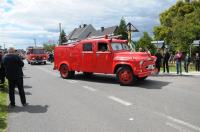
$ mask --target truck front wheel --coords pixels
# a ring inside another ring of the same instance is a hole
[[[117,77],[119,80],[120,85],[129,85],[133,84],[136,79],[136,78],[133,73],[131,69],[128,67],[122,67],[118,69],[117,73]]]

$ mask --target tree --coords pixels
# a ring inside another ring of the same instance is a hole
[[[136,45],[136,50],[138,50],[140,48],[144,49],[148,49],[150,52],[154,54],[156,49],[155,45],[150,42],[153,40],[146,31],[145,33],[144,31],[143,35],[139,40]]]
[[[68,41],[66,37],[66,34],[64,30],[62,30],[60,36],[60,43],[63,44],[61,43],[66,43]]]
[[[166,44],[170,46],[173,51],[181,50],[187,52],[189,52],[189,47],[195,39],[200,39],[200,0],[196,0],[196,1],[189,2],[191,1],[180,2],[180,1],[175,4],[175,5],[171,7],[166,11],[160,14],[160,21],[161,25],[159,26],[154,27],[154,31],[155,39],[158,40],[165,40]]]
[[[120,23],[115,34],[116,35],[122,35],[122,39],[123,39],[127,40],[128,38],[127,28],[126,25],[127,27],[125,19],[123,17],[120,21]]]
[[[53,52],[56,45],[55,44],[45,43],[43,45],[44,49],[48,52]]]

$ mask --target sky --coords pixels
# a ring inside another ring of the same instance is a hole
[[[29,46],[34,46],[34,37],[36,40],[37,46],[41,46],[44,42],[57,42],[59,34],[59,23],[63,24],[62,25],[62,29],[64,29],[67,34],[77,27],[82,24],[92,24],[97,30],[101,27],[106,27],[118,25],[123,16],[126,22],[130,22],[141,32],[133,34],[133,39],[137,40],[140,38],[144,31],[146,31],[153,35],[152,31],[154,26],[159,25],[159,14],[167,9],[176,3],[176,0],[0,0],[0,46],[4,47],[4,43],[6,48],[13,47],[25,49]]]

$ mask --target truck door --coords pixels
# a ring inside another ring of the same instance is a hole
[[[83,43],[82,46],[82,61],[81,70],[84,72],[93,72],[95,64],[94,62],[95,58],[94,52],[93,48],[94,49],[93,43]]]
[[[102,73],[111,73],[112,71],[112,57],[113,55],[108,44],[109,43],[103,42],[99,42],[97,43],[96,60],[96,69],[97,71],[95,72]]]

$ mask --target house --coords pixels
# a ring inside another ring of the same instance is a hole
[[[97,30],[91,33],[89,37],[94,37],[108,35],[108,36],[112,35],[110,36],[114,35],[117,30],[118,26],[111,26],[113,27],[109,27],[107,28],[101,27],[101,29],[99,30]]]
[[[102,27],[101,28],[100,30],[96,30],[91,24],[88,25],[84,24],[83,26],[79,26],[79,28],[75,28],[72,32],[71,31],[67,37],[68,42],[72,42],[74,41],[81,40],[93,37],[108,35],[114,35],[118,27],[119,26],[114,26],[106,28]]]
[[[94,27],[90,24],[88,25],[84,24],[82,27],[80,24],[79,28],[76,28],[70,33],[69,34],[67,37],[67,40],[70,41],[82,40],[88,38],[89,37],[91,33],[96,31]]]

